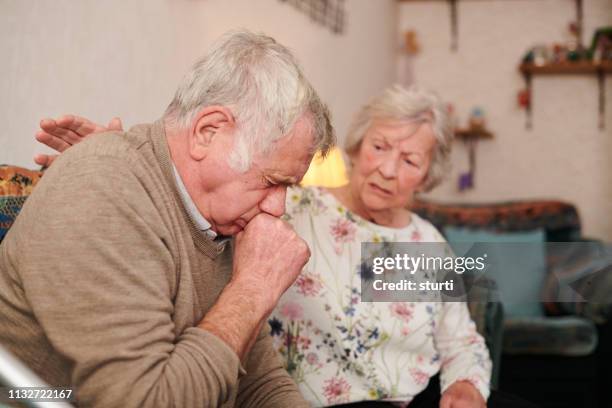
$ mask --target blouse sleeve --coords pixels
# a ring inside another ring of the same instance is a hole
[[[490,392],[490,382],[492,366],[487,347],[483,338],[477,331],[475,324],[471,318],[466,304],[462,302],[448,302],[441,304],[442,308],[441,316],[435,332],[435,340],[441,359],[441,391],[443,392],[456,381],[467,381],[473,384],[479,391],[486,401]]]
[[[440,303],[441,309],[440,317],[434,333],[436,346],[441,357],[441,370],[440,377],[442,393],[456,381],[467,381],[473,384],[479,391],[486,401],[490,393],[490,384],[492,365],[487,347],[483,337],[478,332],[465,302],[447,302]],[[422,228],[428,231],[428,240],[432,242],[446,242],[446,240],[434,226],[427,222]],[[452,250],[447,245],[445,249],[446,255],[452,256]]]

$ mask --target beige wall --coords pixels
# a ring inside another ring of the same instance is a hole
[[[609,240],[612,235],[612,76],[608,75],[606,88],[607,104],[607,130],[599,130],[597,126],[597,80],[595,76],[535,77],[533,84],[533,131],[525,130],[525,113],[517,107],[516,94],[525,85],[516,67],[527,49],[537,43],[553,43],[568,38],[566,27],[575,15],[574,0],[491,0],[487,1],[459,1],[459,50],[455,54],[450,51],[449,9],[446,2],[401,3],[399,14],[399,32],[409,29],[416,30],[423,50],[413,61],[413,79],[436,90],[455,105],[459,119],[465,124],[471,107],[480,106],[485,109],[489,128],[495,133],[496,140],[479,144],[475,190],[459,194],[456,187],[457,173],[467,170],[467,152],[460,143],[455,144],[452,177],[434,192],[431,197],[446,201],[494,201],[524,198],[554,198],[566,200],[576,204],[582,216],[585,234]],[[612,25],[612,0],[584,0],[585,39],[589,42],[596,26]]]
[[[130,125],[159,118],[168,103],[182,75],[219,35],[230,29],[242,27],[267,33],[294,50],[304,67],[306,74],[331,108],[338,135],[342,137],[353,112],[380,89],[393,82],[395,69],[396,4],[394,0],[352,0],[346,3],[346,34],[339,36],[318,25],[292,7],[277,0],[39,0],[2,0],[0,4],[0,54],[2,58],[2,74],[0,78],[0,162],[32,167],[32,155],[44,149],[35,142],[33,136],[40,118],[75,112],[103,122],[118,114]]]

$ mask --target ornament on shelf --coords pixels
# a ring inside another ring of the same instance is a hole
[[[463,191],[467,190],[472,189],[474,188],[473,177],[473,173],[469,172],[460,173],[458,181],[458,185],[459,191]]]
[[[529,89],[524,89],[520,91],[519,91],[517,95],[517,100],[519,107],[524,108],[522,109],[527,109],[530,107],[531,101],[531,95]]]
[[[408,87],[414,83],[414,68],[413,64],[414,58],[420,51],[420,43],[419,45],[416,31],[412,30],[406,30],[401,36],[399,43],[399,53],[397,63],[397,80],[399,84]]]
[[[404,32],[404,44],[403,51],[410,55],[414,55],[418,54],[420,50],[420,46],[417,39],[417,33],[413,30],[408,30]]]
[[[485,124],[484,110],[482,108],[478,107],[474,107],[470,113],[469,124],[470,129],[473,129],[484,128]]]
[[[455,137],[463,142],[466,146],[468,153],[468,158],[469,166],[467,171],[460,173],[458,180],[458,187],[459,191],[465,191],[474,188],[475,173],[476,169],[476,147],[479,140],[488,139],[493,139],[493,134],[486,129],[485,124],[486,124],[484,112],[482,108],[476,107],[472,109],[468,122],[468,129],[455,129]]]

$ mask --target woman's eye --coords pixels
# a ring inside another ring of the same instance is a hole
[[[416,163],[409,159],[405,159],[404,162],[409,165],[412,166],[417,167],[418,169],[418,165]]]
[[[374,146],[375,150],[382,150],[382,146],[381,145],[377,145],[375,144]]]

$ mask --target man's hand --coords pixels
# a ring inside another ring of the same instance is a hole
[[[232,283],[250,288],[268,312],[272,311],[282,294],[294,283],[310,256],[310,251],[305,241],[300,238],[289,223],[265,213],[261,213],[254,217],[236,237],[235,246]]]
[[[282,220],[264,213],[254,217],[236,237],[233,265],[233,275],[231,280],[221,293],[218,300],[200,323],[200,327],[218,336],[243,360],[268,316],[284,292],[297,278],[310,256],[310,251],[306,243],[298,236],[290,225]]]
[[[120,118],[114,117],[106,127],[102,126],[82,117],[71,115],[64,115],[55,120],[53,119],[43,119],[40,123],[41,131],[37,132],[36,139],[40,142],[61,153],[71,146],[80,142],[86,137],[93,134],[113,130],[123,131]],[[34,157],[34,162],[42,166],[49,167],[58,155],[51,155],[39,154]]]
[[[440,408],[486,408],[486,402],[476,387],[467,381],[458,381],[450,385],[442,395],[440,402]]]

